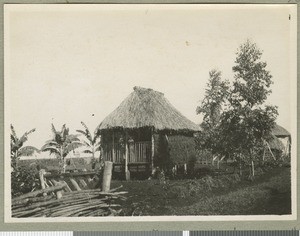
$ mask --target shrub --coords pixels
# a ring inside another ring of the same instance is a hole
[[[12,171],[11,176],[11,191],[12,197],[15,197],[41,188],[38,173],[36,166],[30,166],[26,166],[18,167],[14,170]]]

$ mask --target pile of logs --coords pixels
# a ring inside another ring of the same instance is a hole
[[[121,201],[127,199],[123,195],[128,192],[116,192],[123,186],[109,190],[111,176],[109,176],[108,180],[104,180],[105,184],[103,184],[102,190],[98,189],[94,189],[71,191],[66,191],[68,187],[67,183],[58,183],[54,186],[28,193],[12,199],[12,217],[18,218],[27,217],[76,217],[99,216],[115,216],[120,214],[122,210],[120,205]]]

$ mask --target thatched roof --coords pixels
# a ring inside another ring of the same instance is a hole
[[[281,126],[276,124],[274,128],[272,130],[272,134],[278,137],[281,136],[281,137],[286,136],[291,136],[291,134],[285,129]]]
[[[200,127],[181,114],[165,97],[163,93],[150,89],[138,87],[134,87],[134,91],[110,114],[104,119],[98,127],[99,130],[117,128],[124,128],[129,129],[145,127],[153,127],[157,130],[175,130],[198,131]]]
[[[280,150],[284,150],[284,146],[282,142],[275,136],[273,135],[272,137],[268,142],[270,146],[271,149]]]

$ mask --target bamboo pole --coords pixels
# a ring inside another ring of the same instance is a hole
[[[268,142],[266,141],[265,140],[266,146],[267,144],[268,149],[270,152],[275,162],[276,159],[270,147]]]
[[[155,145],[154,141],[155,143],[153,131],[152,129],[151,136],[151,172],[153,172],[154,168],[154,158],[155,146],[153,145]]]
[[[102,188],[103,193],[104,192],[108,192],[110,189],[111,180],[112,176],[112,171],[113,163],[108,161],[105,162],[103,177]]]
[[[128,160],[129,154],[128,139],[127,141],[128,137],[127,130],[125,136],[126,137],[125,140],[125,178],[126,180],[130,180],[130,173],[128,169]]]
[[[114,130],[112,130],[112,161],[114,164],[115,160],[115,141]]]

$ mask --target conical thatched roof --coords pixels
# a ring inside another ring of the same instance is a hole
[[[200,127],[182,115],[176,108],[171,105],[169,101],[165,98],[163,93],[150,89],[138,87],[134,87],[134,91],[110,114],[104,119],[98,127],[99,130],[117,128],[125,128],[129,129],[145,127],[153,127],[158,130],[175,130],[198,131]]]
[[[276,124],[275,125],[275,126],[272,130],[272,134],[276,136],[290,136],[291,134],[285,129],[281,126]]]

